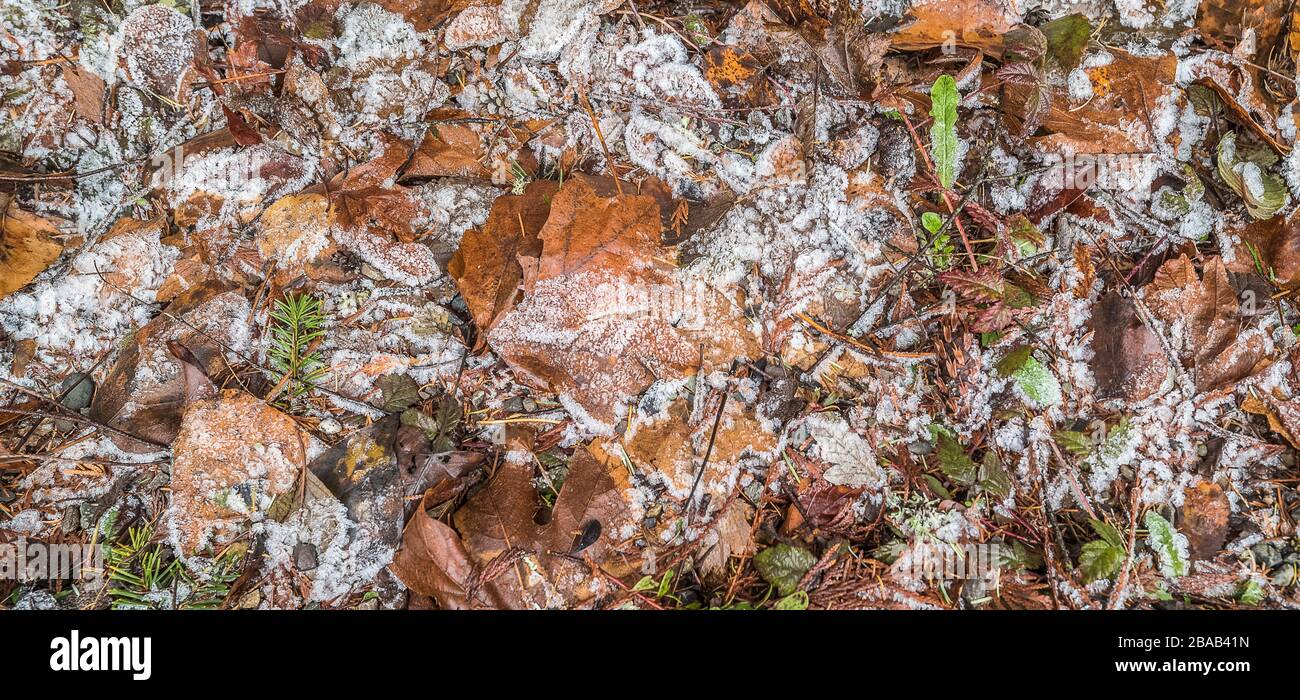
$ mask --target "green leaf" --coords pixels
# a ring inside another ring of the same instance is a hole
[[[393,373],[382,376],[377,380],[376,384],[381,391],[383,409],[389,412],[398,412],[406,410],[420,401],[419,392],[419,384],[406,374]]]
[[[1153,510],[1147,512],[1144,520],[1148,533],[1147,543],[1158,555],[1161,573],[1168,578],[1176,578],[1186,575],[1190,569],[1187,559],[1187,538],[1181,534],[1164,518]]]
[[[998,496],[1005,497],[1011,493],[1012,487],[1009,475],[1003,467],[997,455],[992,449],[986,452],[979,470],[979,476],[978,483],[984,490]]]
[[[1093,30],[1086,16],[1079,14],[1071,14],[1045,23],[1039,28],[1046,39],[1047,53],[1063,71],[1068,73],[1078,67]]]
[[[1032,347],[1025,345],[1021,345],[1010,351],[996,364],[996,368],[999,374],[1004,377],[1011,376],[1022,367],[1031,357]]]
[[[1094,531],[1107,543],[1124,550],[1124,538],[1122,534],[1119,530],[1109,523],[1096,519],[1090,519],[1090,524]]]
[[[1083,545],[1079,560],[1079,566],[1087,581],[1114,578],[1124,561],[1125,551],[1122,547],[1117,547],[1103,540],[1096,540]]]
[[[1004,545],[997,547],[997,555],[996,564],[999,569],[1006,569],[1014,571],[1029,569],[1035,569],[1043,565],[1042,557],[1037,553],[1029,549],[1021,541],[1013,541],[1011,548]]]
[[[969,486],[975,483],[978,477],[978,467],[961,446],[947,431],[937,431],[939,469],[953,482],[962,486]]]
[[[931,140],[931,152],[937,175],[942,186],[946,188],[950,188],[955,180],[957,141],[957,106],[959,98],[955,80],[951,75],[943,74],[933,84],[930,95],[932,103],[931,116],[934,120],[930,130]]]
[[[1238,149],[1236,132],[1228,132],[1219,140],[1216,163],[1218,173],[1227,185],[1242,198],[1251,217],[1258,220],[1270,219],[1291,200],[1283,179],[1264,170],[1277,160],[1274,154],[1258,149]]]
[[[1092,453],[1093,447],[1091,438],[1085,433],[1077,431],[1069,431],[1059,430],[1054,433],[1055,441],[1060,447],[1070,453],[1080,456],[1086,456]]]
[[[809,597],[806,591],[801,590],[780,599],[773,606],[773,610],[807,610],[809,603]]]
[[[1050,370],[1043,366],[1033,357],[1029,357],[1012,375],[1025,395],[1038,404],[1045,406],[1058,405],[1062,400],[1060,384]]]
[[[1245,605],[1252,606],[1258,605],[1264,600],[1265,594],[1263,588],[1254,578],[1245,581],[1238,587],[1237,600]]]
[[[789,596],[797,590],[799,581],[816,562],[815,556],[806,549],[785,544],[779,544],[759,552],[754,558],[755,565],[763,579],[775,587],[782,596]]]
[[[936,233],[941,229],[943,221],[939,215],[933,212],[924,212],[921,217],[921,221],[925,229],[932,234]]]

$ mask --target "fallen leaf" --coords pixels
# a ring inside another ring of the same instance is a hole
[[[1192,377],[1197,391],[1204,392],[1228,385],[1254,373],[1266,358],[1268,345],[1267,337],[1259,331],[1242,331],[1242,304],[1220,257],[1205,260],[1203,276],[1198,280],[1192,261],[1184,255],[1168,261],[1158,269],[1154,281],[1142,290],[1142,297],[1154,315],[1179,333],[1170,339],[1173,350]]]
[[[420,144],[402,174],[403,179],[439,177],[469,177],[487,179],[491,178],[491,171],[483,162],[486,157],[479,133],[469,125],[457,124],[433,124]]]
[[[322,448],[313,436],[300,429],[292,418],[250,395],[237,390],[226,390],[218,397],[197,402],[186,408],[173,448],[171,499],[166,522],[177,545],[186,556],[198,553],[207,546],[218,548],[236,538],[248,523],[251,514],[267,510],[277,496],[293,486],[299,473]]]
[[[612,429],[619,405],[658,379],[687,376],[704,365],[706,370],[752,352],[755,342],[736,301],[679,271],[658,239],[662,226],[657,200],[645,195],[600,196],[595,180],[579,175],[567,180],[552,200],[550,214],[538,235],[542,243],[541,257],[522,259],[524,299],[498,318],[487,334],[488,345],[520,375],[534,384],[551,389],[606,430]],[[508,291],[498,287],[480,296],[498,301]]]
[[[185,371],[189,362],[198,363],[197,369],[213,377],[228,368],[226,350],[231,347],[246,347],[249,340],[246,334],[251,320],[251,307],[241,294],[227,290],[218,282],[209,282],[182,294],[160,315],[137,331],[116,359],[95,397],[90,412],[92,418],[156,443],[169,444],[175,439],[182,426],[182,414],[188,400],[194,398]],[[120,449],[131,452],[153,452],[157,447],[115,434],[108,435]],[[183,362],[169,348],[169,343],[179,344],[188,354],[188,362]]]
[[[550,214],[551,202],[559,186],[551,180],[532,182],[523,195],[504,195],[496,199],[485,225],[465,232],[459,248],[448,265],[448,272],[454,279],[481,333],[489,332],[501,315],[512,309],[520,296],[524,275],[521,259],[538,259],[542,253],[542,245],[538,235]]]
[[[1221,486],[1211,482],[1204,482],[1186,490],[1182,509],[1183,525],[1179,530],[1188,537],[1191,559],[1204,560],[1212,559],[1222,546],[1226,538],[1229,516],[1231,511],[1228,499]]]
[[[891,36],[891,45],[895,50],[912,51],[944,46],[966,46],[975,48],[994,56],[999,56],[1003,45],[1002,36],[1019,22],[1019,17],[1010,10],[1008,5],[997,0],[919,0],[908,9],[907,17],[913,20]]]
[[[0,297],[4,297],[26,285],[57,260],[63,247],[53,239],[60,233],[49,221],[11,205],[0,209]]]
[[[528,556],[503,575],[522,580],[522,596],[531,607],[549,608],[574,605],[597,594],[605,584],[587,565],[567,556],[576,537],[592,519],[600,523],[601,537],[581,552],[582,559],[601,564],[613,553],[613,546],[631,531],[630,508],[625,492],[628,487],[624,467],[615,460],[602,461],[585,449],[579,449],[570,463],[569,471],[552,510],[546,515],[533,484],[532,465],[507,462],[501,465],[490,482],[455,513],[455,524],[472,559],[482,567],[509,550],[521,550]]]

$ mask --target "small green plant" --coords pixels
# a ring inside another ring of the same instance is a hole
[[[531,176],[527,172],[517,161],[511,161],[510,171],[512,182],[512,194],[517,195],[523,195],[532,180]]]
[[[931,235],[931,239],[929,247],[929,256],[932,264],[938,271],[945,271],[950,268],[955,250],[949,234],[943,230],[943,221],[941,217],[933,212],[924,212],[921,217],[922,225]]]
[[[208,569],[199,575],[187,568],[180,560],[173,558],[162,544],[151,544],[154,532],[153,526],[129,527],[124,541],[108,547],[105,564],[110,584],[109,595],[113,609],[214,609],[222,604],[239,573],[236,558],[229,555],[218,557]]]
[[[305,395],[325,374],[326,367],[318,352],[312,350],[313,343],[324,335],[324,317],[319,300],[308,295],[288,293],[283,299],[275,301],[275,307],[271,313],[271,345],[268,355],[271,368],[276,374],[275,378],[278,384],[283,384],[292,404]]]
[[[1160,572],[1167,578],[1176,578],[1188,574],[1190,566],[1187,557],[1187,539],[1174,528],[1171,523],[1153,510],[1147,512],[1144,521],[1149,534],[1147,543],[1158,555]]]
[[[673,569],[667,569],[658,581],[652,576],[646,575],[635,584],[632,590],[638,592],[650,592],[656,600],[668,599],[676,602],[680,602],[678,598],[672,594],[672,581],[674,574]]]
[[[1086,580],[1091,581],[1104,578],[1109,579],[1117,575],[1125,559],[1126,551],[1123,536],[1113,525],[1100,520],[1093,519],[1089,522],[1100,538],[1084,545],[1079,558],[1079,565],[1085,576]]]

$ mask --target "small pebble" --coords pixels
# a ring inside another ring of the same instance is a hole
[[[63,406],[74,411],[81,411],[91,405],[96,387],[95,382],[85,373],[74,373],[64,380],[60,386],[59,394],[68,393],[61,401]]]
[[[309,571],[318,567],[318,553],[316,547],[309,543],[300,543],[293,549],[293,555],[296,568],[301,571]]]
[[[323,434],[330,435],[336,435],[342,431],[342,424],[337,420],[331,417],[327,417],[318,423],[318,428]]]

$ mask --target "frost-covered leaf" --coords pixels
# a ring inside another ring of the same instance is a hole
[[[706,369],[748,354],[753,342],[747,323],[732,299],[703,280],[695,280],[669,263],[659,238],[662,227],[658,202],[650,196],[612,193],[596,178],[577,176],[566,180],[551,202],[550,214],[538,236],[542,244],[540,257],[522,260],[524,297],[514,308],[501,315],[487,334],[487,343],[523,377],[536,385],[550,387],[564,398],[567,407],[597,432],[612,429],[619,405],[659,379],[678,378],[695,372],[704,363]]]
[[[1144,521],[1149,534],[1146,542],[1157,554],[1161,574],[1168,578],[1184,577],[1189,571],[1187,537],[1180,533],[1164,518],[1152,509],[1146,513]]]
[[[1290,202],[1290,195],[1283,179],[1266,171],[1267,163],[1249,159],[1248,154],[1238,151],[1236,132],[1228,132],[1220,139],[1216,160],[1218,175],[1243,199],[1250,215],[1256,219],[1269,219]]]
[[[1060,384],[1053,373],[1034,358],[1030,356],[1012,375],[1025,395],[1040,405],[1048,406],[1060,404],[1062,399]]]
[[[831,484],[852,487],[866,487],[877,489],[885,483],[885,473],[878,465],[874,452],[865,439],[853,431],[844,419],[832,413],[820,413],[809,417],[805,424],[809,435],[814,441],[818,456],[832,465],[824,472],[824,478]]]
[[[795,593],[802,578],[816,562],[816,557],[806,549],[782,543],[763,550],[754,556],[754,563],[763,579],[775,587],[780,595],[789,596]]]

